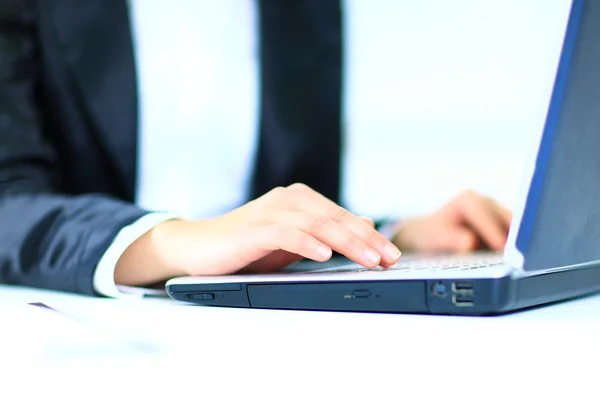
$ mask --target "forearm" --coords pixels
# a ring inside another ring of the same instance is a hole
[[[129,204],[103,196],[93,195],[69,196],[47,193],[29,193],[9,194],[5,192],[0,197],[0,279],[0,283],[14,284],[95,295],[96,291],[93,286],[93,274],[100,259],[121,229],[143,216],[145,212]]]

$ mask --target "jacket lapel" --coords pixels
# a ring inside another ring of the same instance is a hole
[[[127,5],[125,0],[85,0],[42,1],[42,15],[48,16],[52,23],[69,69],[68,73],[73,77],[74,88],[80,95],[81,104],[90,116],[89,121],[94,128],[99,142],[113,159],[117,174],[123,182],[127,195],[133,198],[135,186],[138,114],[137,87],[133,49]]]

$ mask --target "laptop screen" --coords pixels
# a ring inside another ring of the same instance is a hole
[[[525,271],[538,271],[588,263],[600,260],[600,0],[574,0],[571,6],[551,97],[535,160],[535,166],[522,203],[523,213],[516,211],[506,254],[508,263],[515,264],[510,251],[517,248],[522,266]]]

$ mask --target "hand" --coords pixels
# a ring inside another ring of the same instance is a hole
[[[472,191],[467,191],[460,195],[444,207],[430,216],[406,221],[399,229],[393,241],[400,249],[405,250],[436,253],[437,252],[467,252],[480,249],[503,250],[512,218],[511,212],[490,198],[483,197]]]
[[[144,285],[181,275],[220,275],[241,272],[261,272],[278,270],[304,257],[317,261],[324,262],[331,258],[333,250],[366,267],[391,266],[399,260],[401,251],[374,228],[372,221],[358,217],[302,184],[296,184],[286,188],[277,188],[257,199],[229,213],[215,219],[200,221],[177,220],[164,222],[147,233],[131,245],[121,257],[115,270],[116,283],[131,285]]]

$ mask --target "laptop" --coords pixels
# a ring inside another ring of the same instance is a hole
[[[326,263],[300,262],[278,273],[174,278],[166,283],[167,294],[175,300],[210,306],[280,309],[367,312],[481,315],[499,314],[580,297],[600,291],[600,40],[600,1],[574,0],[571,5],[543,129],[538,133],[529,165],[525,167],[522,193],[513,212],[513,218],[504,252],[481,252],[465,255],[406,255],[392,268],[367,269],[344,258],[333,259]]]

